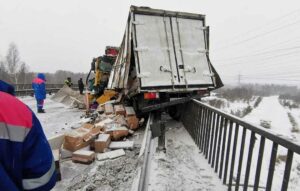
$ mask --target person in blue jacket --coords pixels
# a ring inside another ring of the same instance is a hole
[[[56,182],[56,176],[55,165],[50,147],[42,129],[40,122],[32,111],[22,102],[13,96],[14,94],[13,87],[1,80],[0,81],[0,159],[0,191],[19,191],[23,190],[36,191],[48,191],[52,189]]]
[[[45,80],[46,82],[45,75],[42,73],[38,73],[36,78],[33,80],[32,85],[33,90],[34,88],[34,93],[37,103],[37,112],[40,113],[45,113],[44,108],[43,110],[44,102],[45,98],[46,100],[46,93]]]

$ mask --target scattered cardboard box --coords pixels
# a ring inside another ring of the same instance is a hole
[[[73,152],[87,146],[91,143],[92,139],[87,139],[92,135],[89,135],[89,134],[91,130],[84,128],[78,128],[80,129],[73,130],[67,133],[66,134],[64,138],[63,148]],[[84,138],[87,140],[86,142],[84,139]]]
[[[125,116],[126,112],[124,106],[122,105],[114,105],[114,110],[116,115],[121,115]]]
[[[125,107],[126,117],[131,116],[135,116],[136,114],[133,107]]]
[[[134,130],[138,128],[139,126],[139,119],[134,115],[132,116],[130,116],[126,117],[126,121],[127,121],[129,129]]]
[[[102,129],[106,127],[106,125],[111,123],[114,122],[112,119],[108,118],[106,119],[101,121],[95,124],[95,127],[98,128]]]
[[[83,137],[84,141],[88,142],[89,141],[95,138],[96,138],[97,135],[100,134],[101,131],[100,128],[94,128],[89,130],[91,131]]]
[[[116,124],[111,124],[105,129],[105,133],[110,134],[113,141],[114,140],[120,140],[120,138],[128,136],[128,129],[125,127],[120,125],[120,124],[114,123]]]
[[[114,113],[114,109],[112,104],[110,103],[106,103],[104,106],[105,114],[108,115],[113,114]]]
[[[70,151],[63,148],[60,149],[61,159],[65,159],[73,157],[72,156],[73,152]]]
[[[57,135],[56,135],[48,139],[48,142],[52,150],[56,150],[61,148],[61,146],[63,143],[65,135],[63,134],[59,134]]]
[[[90,129],[94,128],[94,125],[89,123],[84,123],[82,126],[83,128]]]
[[[72,156],[72,160],[73,162],[77,162],[87,164],[89,164],[93,162],[95,158],[95,152],[91,151],[81,150],[77,150],[79,151],[74,152]]]
[[[108,148],[109,145],[111,141],[110,135],[108,134],[100,134],[98,138],[98,139],[95,140],[94,143],[95,152],[98,152],[103,153],[106,148]]]
[[[117,115],[114,119],[114,121],[122,126],[128,126],[127,122],[124,116],[122,115]]]
[[[132,149],[134,146],[134,141],[114,141],[110,143],[109,148],[112,149]]]
[[[97,154],[97,160],[102,161],[102,160],[113,159],[120,157],[125,155],[125,151],[122,149],[117,149],[119,150],[110,151],[105,153]]]

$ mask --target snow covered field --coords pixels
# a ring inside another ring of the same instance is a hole
[[[264,97],[262,101],[258,107],[254,109],[251,113],[244,117],[245,120],[258,125],[260,124],[260,120],[266,120],[271,121],[271,126],[270,131],[274,132],[280,136],[286,137],[294,142],[300,142],[300,134],[292,132],[292,125],[289,120],[287,112],[291,112],[291,110],[283,107],[279,102],[278,96],[273,96],[269,97]],[[298,154],[294,154],[290,183],[289,184],[289,190],[299,190],[300,186],[300,157]],[[278,162],[276,163],[274,180],[273,185],[273,190],[280,190],[282,182],[281,182],[284,172],[285,162],[278,160]],[[266,177],[267,177],[269,160],[271,154],[272,142],[267,141],[265,146],[266,146],[264,154],[265,156],[263,161],[262,178],[262,184],[267,180]],[[278,156],[280,155],[283,157],[287,155],[287,150],[282,147],[279,147],[278,152]],[[292,109],[292,112],[295,116],[296,120],[299,121],[300,119],[300,109]],[[257,140],[255,146],[255,151],[258,151],[259,147],[259,140]],[[254,155],[254,161],[257,159],[257,155]]]
[[[262,120],[266,121],[270,121],[271,128],[266,130],[273,132],[279,136],[285,137],[293,142],[300,143],[300,136],[299,132],[292,132],[293,126],[289,119],[288,114],[292,115],[295,120],[297,124],[300,124],[300,109],[290,109],[281,105],[279,101],[278,96],[272,96],[268,97],[264,97],[258,107],[251,109],[253,110],[242,119],[255,125],[260,126]],[[285,160],[287,153],[287,149],[279,146],[277,156],[277,160],[274,175],[272,190],[281,190],[282,179],[284,171],[285,165]],[[300,186],[300,157],[298,154],[294,154],[291,175],[289,185],[289,190],[299,190]],[[266,140],[264,152],[264,158],[262,162],[261,179],[260,184],[263,188],[266,184],[267,178],[270,158],[272,146],[272,141]],[[255,172],[258,156],[260,140],[260,136],[256,134],[256,139],[253,152],[250,176],[249,185],[253,185],[254,183]],[[233,104],[230,102],[229,104],[227,100],[224,100],[226,104],[220,109],[225,110],[223,111],[230,113],[230,111],[245,107],[248,103],[240,103],[236,102]],[[250,140],[250,131],[247,131],[246,140],[245,145],[246,145],[244,153],[248,153],[248,149]],[[241,150],[239,149],[242,135],[242,133],[240,129],[239,135],[237,151]],[[243,166],[246,166],[248,156],[244,154]],[[243,182],[245,171],[245,167],[242,171],[241,183]],[[237,154],[237,159],[239,156],[239,151]],[[236,161],[236,166],[238,165],[238,161]],[[221,97],[216,99],[222,99]],[[207,98],[210,99],[215,99],[213,98]],[[235,170],[235,174],[237,173]]]

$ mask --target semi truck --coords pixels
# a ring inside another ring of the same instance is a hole
[[[129,101],[134,107],[138,114],[143,114],[155,111],[168,111],[171,117],[178,119],[180,115],[182,103],[186,102],[193,98],[200,98],[208,94],[212,90],[222,87],[223,84],[218,74],[212,65],[209,58],[209,28],[205,22],[205,15],[199,14],[154,9],[147,7],[143,7],[131,6],[128,17],[124,35],[119,52],[111,72],[107,88],[120,92],[124,95],[125,100]]]

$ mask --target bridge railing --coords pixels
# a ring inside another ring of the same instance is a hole
[[[32,88],[32,84],[13,84],[14,88],[15,86],[15,90],[16,96],[18,96],[33,95],[34,92]],[[46,92],[49,93],[54,93],[61,89],[64,85],[65,84],[47,84],[46,82]],[[73,84],[72,89],[77,90],[78,90],[78,86]]]
[[[182,122],[209,163],[222,181],[228,186],[228,190],[239,190],[242,186],[244,191],[250,188],[254,190],[276,190],[287,190],[290,179],[293,158],[295,153],[299,158],[300,150],[300,145],[294,142],[289,139],[271,132],[259,126],[256,126],[234,116],[196,100],[194,100],[185,105],[185,111],[182,117]],[[285,153],[280,158],[278,153],[279,149]],[[280,173],[273,174],[282,166]],[[276,179],[276,186],[275,188],[273,179]],[[281,188],[277,188],[279,183]]]

